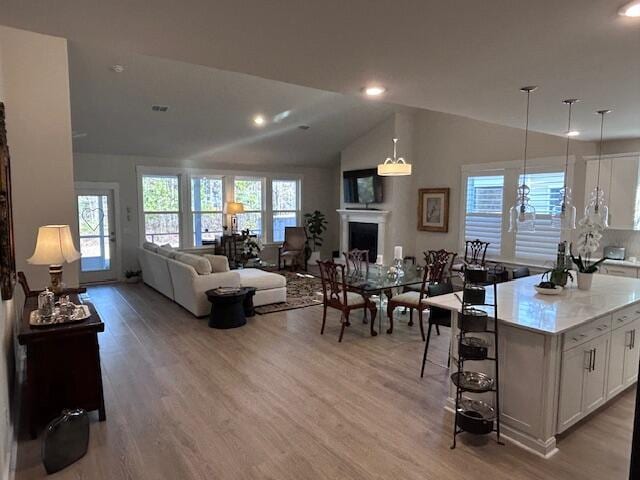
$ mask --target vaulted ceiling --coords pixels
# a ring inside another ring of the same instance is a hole
[[[560,100],[571,96],[584,100],[575,108],[575,126],[583,132],[582,139],[595,139],[600,131],[595,110],[606,107],[614,109],[605,132],[609,138],[640,137],[640,20],[617,17],[620,0],[503,0],[481,1],[459,0],[325,0],[320,2],[245,0],[194,0],[152,2],[137,0],[59,0],[53,3],[34,0],[1,0],[0,23],[84,41],[108,45],[120,51],[132,51],[274,79],[340,93],[357,94],[361,86],[372,80],[388,86],[387,101],[452,113],[511,126],[523,126],[524,100],[517,87],[532,84],[541,86],[532,102],[532,129],[559,135],[565,130],[566,111]]]

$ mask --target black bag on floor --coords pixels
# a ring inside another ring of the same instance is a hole
[[[73,463],[84,456],[87,452],[89,439],[89,417],[87,413],[84,409],[65,409],[60,416],[50,422],[45,431],[42,449],[42,458],[47,473],[50,474],[58,471]]]

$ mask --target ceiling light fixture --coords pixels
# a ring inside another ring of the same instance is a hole
[[[266,124],[266,120],[264,116],[259,114],[253,117],[253,122],[255,125],[260,127],[265,125]]]
[[[571,131],[567,131],[566,134],[567,137],[575,137],[580,135],[580,131],[574,130],[569,130]]]
[[[572,110],[573,105],[579,101],[578,99],[567,99],[562,102],[568,106],[568,121],[565,158],[564,185],[561,191],[561,196],[558,204],[552,208],[551,217],[551,225],[553,229],[568,230],[576,229],[576,208],[572,202],[572,194],[571,187],[567,186],[570,146],[570,139],[574,131],[571,130]]]
[[[591,193],[587,204],[585,208],[585,217],[591,220],[594,224],[598,225],[603,229],[608,228],[608,224],[609,210],[605,200],[605,193],[600,186],[600,180],[602,153],[604,126],[604,121],[605,115],[611,112],[608,108],[595,112],[601,116],[600,141],[598,151],[598,164],[596,186]]]
[[[364,87],[362,90],[366,96],[371,97],[378,97],[384,94],[387,90],[385,87],[376,85],[370,85],[372,86]]]
[[[412,165],[407,163],[403,157],[397,157],[397,146],[398,138],[393,138],[393,157],[389,157],[381,164],[377,165],[377,173],[381,176],[407,176],[412,174]]]
[[[526,111],[525,136],[524,139],[523,169],[522,184],[518,187],[516,200],[510,209],[510,219],[509,232],[535,232],[536,210],[529,202],[529,196],[530,188],[526,185],[527,175],[527,155],[530,105],[530,94],[538,88],[535,86],[525,86],[519,90],[527,94]]]
[[[618,13],[620,16],[633,17],[640,17],[640,0],[636,0],[625,5],[619,9]]]

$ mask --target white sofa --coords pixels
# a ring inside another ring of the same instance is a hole
[[[205,258],[189,254],[183,254],[174,250],[172,255],[170,250],[151,244],[146,243],[139,250],[138,256],[144,283],[176,302],[198,317],[207,315],[210,311],[211,305],[206,296],[205,292],[210,289],[229,286],[255,287],[254,306],[258,306],[286,301],[286,278],[281,275],[256,269],[229,270],[227,257],[213,256],[209,257],[218,265],[218,271],[210,273],[199,273],[192,264],[186,263]],[[207,272],[208,268],[200,271]]]

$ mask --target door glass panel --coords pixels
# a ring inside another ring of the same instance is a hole
[[[80,239],[81,267],[81,271],[85,272],[94,271],[110,270],[111,266],[110,237],[109,214],[109,204],[107,195],[78,195],[78,219]]]

